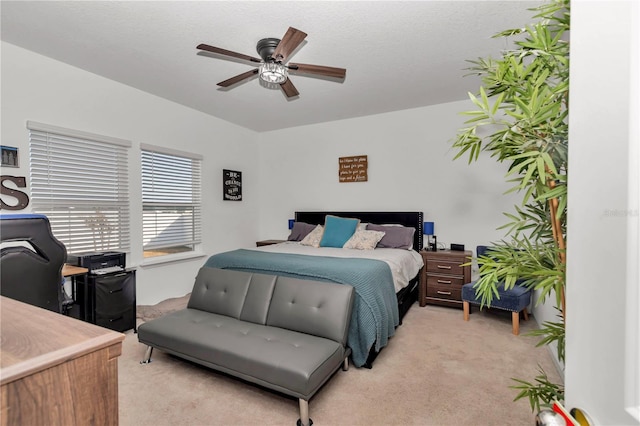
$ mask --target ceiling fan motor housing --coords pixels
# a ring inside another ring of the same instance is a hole
[[[256,49],[258,53],[265,63],[266,62],[275,61],[275,58],[271,58],[273,53],[277,47],[281,40],[276,38],[265,38],[258,41]]]

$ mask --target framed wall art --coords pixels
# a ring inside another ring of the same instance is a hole
[[[242,172],[238,171],[223,169],[223,200],[230,201],[242,201]]]
[[[18,149],[17,147],[13,147],[1,145],[0,147],[1,151],[1,167],[19,167]]]
[[[367,155],[358,155],[360,156],[339,157],[339,182],[343,183],[346,182],[366,182],[368,179],[368,159]]]

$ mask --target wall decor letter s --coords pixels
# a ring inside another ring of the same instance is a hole
[[[4,197],[0,199],[0,208],[10,210],[21,210],[27,207],[29,203],[29,198],[26,193],[12,188],[5,185],[5,181],[9,181],[19,188],[26,188],[26,177],[21,177],[2,175],[0,178],[0,187],[2,195],[12,197],[17,200],[17,204],[11,205],[4,202]]]

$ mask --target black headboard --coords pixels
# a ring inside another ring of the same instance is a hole
[[[332,215],[341,217],[356,218],[363,222],[378,224],[397,224],[408,227],[412,227],[416,229],[414,236],[413,247],[416,251],[420,251],[423,246],[423,212],[336,212],[329,211],[303,212],[299,211],[295,213],[295,220],[299,222],[304,222],[316,225],[319,224],[324,224],[326,215]]]

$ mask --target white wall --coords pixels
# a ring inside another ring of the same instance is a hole
[[[260,233],[262,238],[279,238],[287,235],[287,219],[297,210],[357,210],[424,211],[425,221],[434,221],[438,243],[460,243],[475,251],[475,246],[502,238],[504,233],[495,229],[504,223],[502,212],[511,210],[516,198],[502,195],[509,187],[504,180],[506,168],[484,155],[479,162],[468,165],[466,157],[453,161],[456,151],[451,148],[452,142],[464,120],[459,113],[473,108],[471,102],[462,101],[452,103],[264,133],[260,134],[261,180],[261,220]],[[355,155],[368,155],[368,182],[340,183],[338,179],[338,157]]]
[[[584,409],[597,425],[640,425],[640,325],[638,312],[640,297],[638,277],[639,265],[638,251],[640,218],[638,208],[639,189],[638,173],[640,145],[638,130],[640,95],[640,5],[633,0],[609,2],[586,0],[576,0],[572,2],[571,56],[570,79],[571,85],[569,135],[569,180],[571,184],[568,202],[567,282],[566,355],[566,407]]]
[[[142,260],[141,215],[139,144],[144,143],[173,148],[203,154],[203,253],[210,254],[255,243],[259,225],[255,219],[259,213],[258,168],[259,158],[257,154],[255,133],[185,107],[3,42],[2,47],[2,125],[1,134],[2,144],[18,147],[20,154],[20,169],[3,169],[2,174],[26,177],[29,185],[28,132],[25,125],[28,120],[129,140],[133,143],[130,159],[132,230],[132,253],[128,254],[128,266],[137,266]],[[137,303],[142,304],[154,304],[168,297],[181,296],[190,291],[197,271],[205,259],[201,258],[157,266],[137,267]],[[222,202],[222,168],[243,171],[243,202]]]

